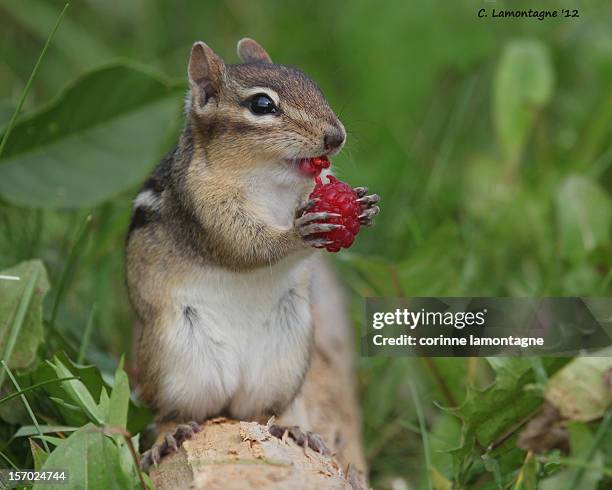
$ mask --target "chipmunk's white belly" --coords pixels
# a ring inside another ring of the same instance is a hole
[[[223,413],[242,419],[248,419],[282,408],[290,402],[299,388],[308,365],[312,332],[311,322],[309,258],[290,257],[271,267],[248,272],[233,273],[223,269],[210,267],[194,270],[173,296],[175,311],[170,328],[166,328],[162,356],[164,379],[161,380],[160,407],[166,413],[176,409],[183,416],[200,420]],[[189,316],[185,314],[185,308],[191,308]]]

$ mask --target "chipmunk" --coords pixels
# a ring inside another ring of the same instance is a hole
[[[203,42],[194,43],[188,63],[189,88],[185,106],[186,122],[176,147],[164,158],[137,195],[127,239],[126,272],[129,296],[136,314],[136,351],[138,370],[138,394],[157,413],[157,420],[190,421],[142,456],[143,467],[149,466],[198,430],[198,422],[220,415],[248,421],[283,412],[298,393],[308,367],[313,333],[310,306],[310,264],[315,251],[327,243],[315,235],[342,226],[325,222],[333,214],[308,212],[313,203],[306,199],[314,185],[312,177],[300,172],[299,159],[335,154],[343,147],[347,133],[316,84],[298,69],[273,63],[265,50],[254,40],[244,38],[238,43],[237,52],[243,63],[228,65]],[[362,208],[361,223],[369,225],[378,211],[376,195],[366,196],[367,188],[356,188]]]

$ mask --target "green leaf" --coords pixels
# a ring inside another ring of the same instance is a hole
[[[80,380],[71,380],[69,381],[62,381],[61,386],[73,402],[81,408],[91,421],[102,426],[105,422],[101,411],[85,385]],[[56,356],[52,364],[58,377],[70,377],[72,373]]]
[[[106,385],[97,367],[92,365],[81,365],[74,363],[65,353],[61,352],[54,357],[58,360],[70,371],[72,377],[77,377],[85,386],[91,394],[100,394],[102,387]],[[51,361],[46,361],[38,366],[31,374],[32,380],[31,384],[43,382],[53,379],[57,379],[55,367]],[[44,389],[50,396],[63,397],[65,393],[64,389],[60,386],[56,385],[45,385]]]
[[[610,225],[612,218],[612,204],[607,194],[595,181],[588,177],[577,175],[571,175],[562,182],[556,194],[556,205],[559,231],[561,242],[561,252],[563,257],[577,261],[583,258],[599,246],[607,245],[610,240]]]
[[[66,393],[61,384],[57,383],[43,385],[42,388],[48,398],[59,400],[63,403],[57,407],[63,418],[63,422],[69,425],[76,426],[82,426],[89,420],[79,408],[73,410],[70,405],[65,403],[64,399],[70,401]],[[99,394],[104,384],[99,371],[95,366],[84,366],[73,363],[62,351],[55,356],[69,369],[73,376],[78,377],[79,381],[84,384],[88,391],[93,395]],[[26,376],[23,376],[21,380],[24,385],[34,385],[40,383],[58,379],[54,366],[49,360],[40,364],[36,369]],[[42,398],[46,397],[42,394]]]
[[[113,388],[110,398],[108,412],[108,425],[115,427],[119,427],[126,429],[127,424],[129,401],[130,403],[130,394],[129,381],[127,375],[123,369],[123,359],[122,359],[116,371]]]
[[[54,445],[54,446],[58,446],[62,445],[65,441],[65,439],[63,438],[45,435],[34,435],[31,437],[42,440],[44,442],[48,442]]]
[[[526,390],[526,385],[534,382],[535,376],[531,362],[525,358],[487,358],[496,375],[494,382],[482,390],[469,387],[467,397],[461,406],[454,408],[445,408],[447,412],[460,418],[463,424],[461,445],[452,451],[455,464],[456,478],[460,480],[465,477],[466,468],[470,466],[473,454],[477,446],[484,449],[500,438],[506,437],[509,430],[516,429],[519,423],[536,410],[543,400],[538,393],[532,390]],[[548,375],[559,369],[567,361],[557,358],[549,358],[542,361]]]
[[[92,365],[82,365],[75,363],[67,357],[65,353],[61,352],[56,357],[69,369],[73,376],[77,376],[94,398],[98,406],[103,419],[107,421],[108,405],[108,400],[101,400],[100,396],[103,392],[106,399],[111,387],[104,381],[98,368]],[[150,410],[130,399],[128,414],[127,430],[133,434],[139,433],[151,423],[152,415]],[[50,379],[57,379],[55,368],[50,362],[40,363],[38,368],[30,374],[31,378],[30,384],[46,381]],[[87,421],[80,410],[77,414],[64,405],[60,410],[66,424],[77,426],[83,425]],[[48,395],[57,399],[66,399],[66,393],[59,384],[49,384],[42,387]]]
[[[77,427],[67,426],[62,426],[40,425],[40,432],[44,434],[52,433],[65,432],[70,432],[74,431],[78,429]],[[29,436],[38,435],[39,433],[38,429],[32,425],[22,426],[13,436],[13,438],[24,437]]]
[[[482,455],[483,467],[489,472],[493,474],[494,479],[495,483],[498,488],[502,488],[503,483],[503,479],[501,470],[499,462],[489,454],[487,453]]]
[[[69,474],[69,488],[76,488],[92,490],[105,490],[133,488],[120,463],[120,457],[118,449],[112,439],[104,435],[100,429],[91,424],[87,424],[74,433],[54,450],[47,460],[43,468],[44,471],[55,471],[65,469]],[[35,485],[33,489],[44,490],[61,490],[66,488],[65,484],[47,484],[41,485]]]
[[[515,485],[512,490],[537,490],[537,462],[532,453],[528,453],[524,463],[520,471]]]
[[[60,407],[68,411],[68,412],[72,412],[80,416],[84,414],[83,410],[79,406],[67,403],[64,399],[51,396],[48,398],[55,403]],[[89,419],[86,418],[84,423]]]
[[[34,464],[34,469],[38,471],[43,467],[49,455],[37,444],[31,439],[29,439],[29,443],[31,451]]]
[[[99,401],[98,405],[105,419],[108,419],[109,413],[109,404],[110,400],[107,389],[103,387],[100,394]]]
[[[0,272],[0,350],[1,358],[5,360],[10,368],[24,370],[31,367],[35,363],[37,350],[43,339],[42,304],[49,287],[47,275],[44,265],[40,260],[31,260]],[[15,280],[9,278],[20,278]]]
[[[73,375],[78,377],[82,383],[86,386],[87,390],[92,394],[100,393],[103,386],[106,386],[99,369],[93,365],[84,365],[76,363],[69,358],[63,351],[55,356],[71,371]]]
[[[49,380],[29,386],[18,391],[10,394],[0,399],[0,406],[24,394],[49,384],[58,383],[72,379],[77,379],[73,377],[74,378],[61,378],[57,379]]]
[[[91,206],[106,200],[123,190],[139,182],[166,149],[161,146],[178,111],[183,85],[170,82],[134,66],[123,64],[116,64],[94,70],[77,79],[49,107],[21,120],[14,128],[0,159],[0,196],[12,203],[33,207],[74,207]]]
[[[494,99],[493,112],[497,135],[508,167],[514,167],[518,162],[536,118],[538,110],[548,103],[552,96],[554,85],[554,73],[550,55],[545,45],[535,40],[517,40],[509,43],[503,51],[497,69],[494,84]]]
[[[142,488],[140,476],[143,476],[143,484],[147,485],[148,476],[141,471],[128,445],[126,438],[117,434],[113,435],[113,439],[118,446],[119,452],[120,463],[125,474],[130,476],[132,480],[134,488]],[[137,455],[139,450],[139,434],[130,439],[135,452]],[[151,485],[146,488],[153,488]]]
[[[438,416],[430,433],[431,437],[431,441],[432,463],[435,469],[439,472],[446,478],[452,476],[452,455],[448,452],[455,447],[461,436],[461,422],[455,417],[440,411],[440,416]],[[435,487],[435,479],[432,474],[432,481]]]

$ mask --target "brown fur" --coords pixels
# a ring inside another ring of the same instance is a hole
[[[344,135],[344,129],[327,103],[317,85],[297,69],[273,64],[264,49],[252,40],[242,40],[237,51],[246,64],[227,65],[204,43],[195,43],[189,63],[190,89],[185,127],[177,146],[161,163],[142,189],[157,205],[136,207],[128,237],[126,261],[128,291],[137,316],[137,334],[136,343],[140,396],[154,407],[161,374],[158,355],[163,349],[160,332],[168,326],[167,316],[176,306],[171,303],[172,292],[190,269],[199,264],[214,264],[235,272],[270,265],[293,253],[308,253],[312,249],[293,228],[284,229],[265,222],[255,204],[249,201],[245,177],[259,165],[291,165],[282,160],[319,156],[325,152],[324,137],[331,132]],[[254,86],[273,91],[279,98],[280,113],[259,118],[249,112],[248,101]],[[312,183],[305,182],[298,199],[303,201],[311,190]]]

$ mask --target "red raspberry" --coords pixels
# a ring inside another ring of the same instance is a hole
[[[321,157],[307,158],[301,159],[299,162],[299,168],[303,173],[308,175],[312,175],[316,177],[320,174],[323,169],[329,168],[331,164],[329,160],[326,156],[319,156]]]
[[[324,247],[331,252],[337,252],[342,248],[350,248],[360,228],[359,216],[361,212],[361,207],[357,201],[358,195],[349,185],[329,175],[327,184],[323,184],[320,177],[315,178],[316,184],[308,199],[319,199],[307,212],[311,213],[318,212],[327,212],[339,214],[342,216],[329,218],[325,223],[342,224],[344,228],[317,234],[316,238],[324,238],[333,242]]]

